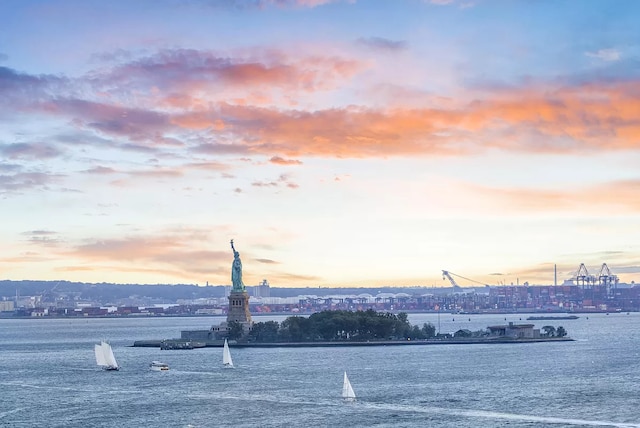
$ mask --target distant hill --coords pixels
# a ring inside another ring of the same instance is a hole
[[[103,302],[119,300],[134,296],[164,300],[174,302],[180,299],[218,298],[225,296],[225,286],[221,285],[200,286],[191,284],[131,284],[97,283],[72,282],[63,280],[55,281],[21,280],[22,281],[2,280],[0,284],[0,298],[10,299],[16,296],[16,292],[21,296],[40,296],[51,297],[63,294],[72,295],[82,300],[93,300]],[[410,295],[435,294],[444,294],[453,292],[451,287],[436,288],[428,287],[387,287],[356,288],[302,287],[289,288],[270,287],[270,297],[293,297],[301,295],[329,296],[334,295],[352,295],[369,294],[375,296],[381,293],[405,293]],[[252,294],[252,286],[248,286],[247,291]]]
[[[215,298],[225,296],[224,286],[202,286],[182,284],[156,284],[152,285],[130,284],[96,283],[89,283],[62,281],[48,281],[26,280],[20,281],[2,280],[0,284],[0,298],[10,298],[15,296],[16,292],[21,296],[26,296],[60,294],[72,294],[83,300],[109,301],[126,298],[130,296],[142,296],[150,298],[163,299],[173,301],[180,299]]]

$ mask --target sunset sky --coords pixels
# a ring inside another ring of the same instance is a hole
[[[45,1],[23,0],[0,2],[0,279],[64,280],[84,282],[230,284],[231,238],[242,258],[246,286],[266,279],[275,287],[450,286],[441,276],[442,269],[487,284],[553,284],[555,263],[559,282],[571,277],[582,262],[596,275],[604,262],[625,283],[640,279],[640,1],[396,0],[231,0]]]

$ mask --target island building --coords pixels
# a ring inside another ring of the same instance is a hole
[[[251,330],[253,322],[252,321],[249,306],[249,297],[242,279],[242,264],[239,253],[234,246],[233,239],[230,243],[234,256],[231,272],[232,288],[228,297],[229,304],[227,318],[226,322],[214,325],[209,330],[189,330],[181,331],[181,339],[190,340],[219,340],[228,336],[229,332],[229,324],[232,322],[238,322],[242,327],[245,334]],[[268,284],[265,279],[261,285],[266,285],[268,290]]]
[[[514,324],[513,322],[509,322],[509,324],[505,325],[489,326],[487,327],[490,333],[490,337],[498,337],[521,338],[540,338],[540,329],[534,329],[534,324]]]

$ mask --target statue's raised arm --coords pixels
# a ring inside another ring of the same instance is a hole
[[[234,253],[235,255],[236,251],[234,247],[233,240],[233,239],[231,239],[230,242],[232,250]]]

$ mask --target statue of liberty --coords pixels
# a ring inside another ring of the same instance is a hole
[[[233,238],[230,242],[234,255],[234,259],[232,265],[232,270],[231,277],[233,286],[231,291],[238,292],[245,292],[245,286],[242,280],[242,264],[239,253],[234,249]]]

